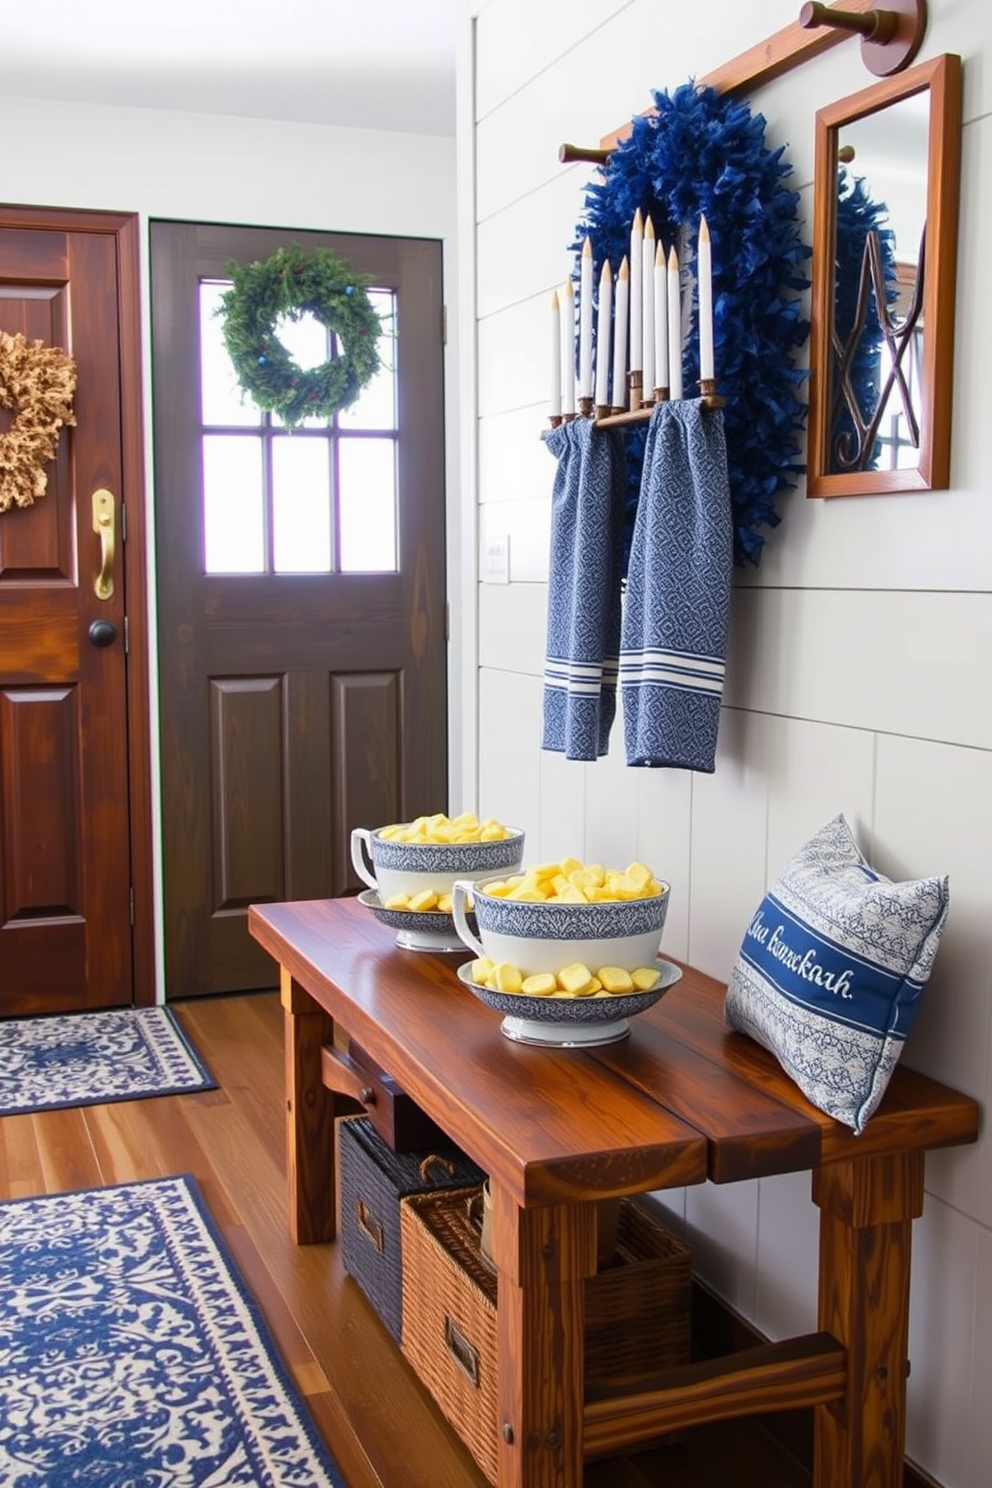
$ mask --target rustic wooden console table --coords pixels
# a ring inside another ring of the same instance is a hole
[[[814,1488],[902,1488],[911,1228],[922,1209],[925,1150],[975,1140],[980,1112],[974,1101],[908,1069],[897,1068],[882,1106],[859,1138],[809,1105],[765,1051],[723,1025],[723,985],[690,969],[656,1007],[632,1020],[629,1039],[597,1050],[549,1050],[512,1043],[500,1033],[499,1016],[474,999],[454,976],[460,957],[408,952],[354,899],[264,905],[249,910],[250,932],[280,964],[286,1035],[289,1223],[298,1244],[335,1238],[334,1118],[363,1101],[375,1121],[389,1120],[391,1081],[374,1084],[342,1045],[345,1034],[492,1177],[494,1258],[498,1267],[499,1488],[581,1488],[583,1462],[700,1422],[806,1406],[815,1407]],[[581,1343],[583,1280],[596,1269],[595,1199],[710,1181],[719,1182],[808,1169],[820,1218],[818,1332],[675,1370],[635,1392],[585,1394]]]

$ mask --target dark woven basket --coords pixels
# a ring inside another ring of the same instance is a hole
[[[490,1480],[497,1476],[496,1273],[480,1254],[481,1187],[457,1193],[410,1195],[400,1204],[403,1241],[402,1351]],[[587,1384],[634,1384],[660,1371],[690,1360],[691,1250],[639,1202],[624,1199],[620,1209],[617,1248],[613,1263],[585,1281],[585,1378]]]
[[[340,1238],[344,1267],[360,1287],[396,1342],[400,1342],[402,1329],[402,1254],[399,1204],[402,1197],[416,1193],[455,1190],[480,1184],[485,1174],[452,1144],[430,1152],[395,1153],[383,1142],[368,1118],[359,1117],[339,1123]]]

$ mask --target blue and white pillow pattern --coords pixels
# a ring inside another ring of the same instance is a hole
[[[949,890],[946,876],[894,883],[869,866],[842,815],[830,822],[795,856],[763,900],[746,931],[725,999],[726,1022],[768,1048],[813,1105],[860,1133],[878,1107],[900,1055],[931,968],[948,911]]]

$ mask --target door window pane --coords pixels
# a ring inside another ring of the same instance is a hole
[[[341,438],[339,450],[339,504],[340,544],[339,567],[341,572],[372,572],[395,571],[397,567],[396,514],[396,448],[393,439]]]
[[[308,372],[320,366],[330,358],[330,344],[327,330],[311,313],[305,313],[295,320],[287,316],[278,317],[274,327],[275,335],[291,359],[301,371]],[[296,427],[303,428],[315,428],[326,427],[327,418],[313,417],[302,420]],[[282,419],[274,413],[271,419],[275,427],[284,427]]]
[[[349,410],[339,410],[334,418],[308,418],[290,432],[276,415],[263,412],[241,392],[223,339],[219,309],[229,282],[205,280],[200,286],[201,421],[203,458],[205,571],[212,574],[269,573],[395,572],[398,567],[396,446],[397,426],[397,293],[389,288],[368,290],[383,330],[378,342],[381,368]],[[273,329],[290,357],[304,372],[320,365],[334,353],[337,338],[309,312],[298,317],[280,316]],[[257,430],[257,437],[235,433],[241,429]]]
[[[233,365],[223,339],[221,318],[217,314],[223,293],[231,287],[229,283],[202,281],[200,285],[200,337],[201,415],[203,424],[215,426],[257,426],[261,419],[261,412],[250,397],[242,393],[236,379]]]
[[[355,403],[348,409],[340,411],[338,421],[341,428],[371,430],[390,430],[396,428],[396,380],[397,354],[396,295],[394,291],[373,289],[368,292],[373,307],[379,315],[383,329],[378,341],[380,368],[375,377],[364,387]]]
[[[329,448],[326,440],[289,435],[274,439],[272,448],[273,468],[273,562],[276,573],[302,573],[329,572],[331,568],[331,508]]]
[[[249,435],[205,435],[202,440],[205,573],[258,573],[264,571],[264,513],[261,438]]]

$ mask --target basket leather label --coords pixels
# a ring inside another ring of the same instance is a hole
[[[458,1366],[477,1389],[479,1385],[479,1356],[477,1351],[451,1317],[445,1314],[445,1345],[450,1355]]]
[[[381,1254],[383,1250],[383,1234],[382,1229],[363,1200],[359,1196],[356,1200],[356,1214],[359,1230],[373,1246],[377,1252]]]

